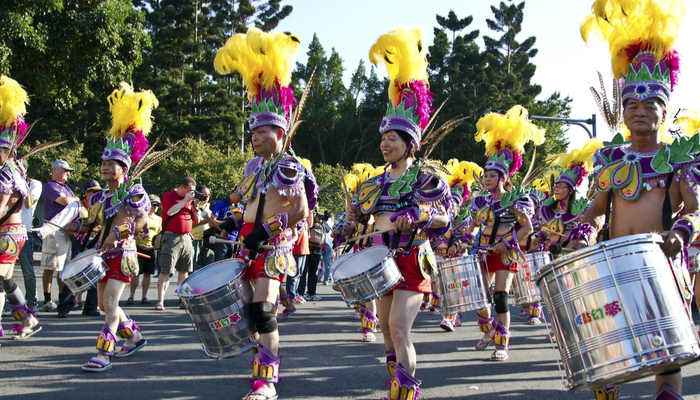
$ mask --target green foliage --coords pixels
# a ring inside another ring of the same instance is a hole
[[[337,166],[333,166],[322,164],[315,164],[312,171],[316,179],[319,186],[318,207],[323,210],[330,210],[336,214],[344,212],[343,197],[343,189],[340,179],[347,171]]]
[[[27,159],[28,165],[28,171],[27,175],[44,183],[48,181],[51,177],[51,164],[56,160],[61,159],[67,161],[74,170],[68,180],[69,184],[81,187],[84,182],[94,179],[100,182],[101,178],[98,164],[88,164],[83,154],[83,143],[68,142],[68,143],[39,152]],[[39,142],[26,141],[18,150],[19,155],[25,154],[33,146],[39,144]]]

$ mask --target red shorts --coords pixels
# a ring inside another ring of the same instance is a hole
[[[0,264],[15,264],[26,241],[26,228],[22,222],[18,224],[7,224],[0,226],[0,236],[4,236],[6,239],[0,242]]]
[[[419,246],[413,246],[409,253],[396,253],[394,258],[401,274],[404,279],[392,290],[386,294],[387,296],[392,295],[394,290],[399,290],[414,291],[424,293],[431,293],[432,291],[430,278],[424,278],[420,270],[418,259]]]
[[[123,253],[112,253],[107,255],[103,255],[103,259],[107,265],[107,272],[104,278],[99,282],[106,282],[110,279],[122,281],[129,283],[131,282],[131,276],[125,276],[122,272],[122,268],[121,268]]]
[[[502,259],[500,254],[492,253],[487,253],[486,257],[486,261],[487,267],[489,272],[492,273],[496,271],[510,271],[514,273],[517,273],[519,269],[517,268],[519,267],[518,263],[512,263],[509,265],[503,264]],[[520,246],[521,250],[525,252],[524,246]]]
[[[286,275],[281,273],[275,278],[271,278],[265,271],[266,258],[269,251],[262,251],[257,253],[257,259],[250,261],[247,257],[248,253],[245,249],[239,252],[238,258],[244,260],[245,262],[249,262],[247,270],[246,279],[250,280],[254,280],[258,278],[266,278],[276,280],[281,283],[284,281]],[[254,224],[250,223],[245,223],[241,229],[239,235],[239,240],[243,240],[253,229]]]

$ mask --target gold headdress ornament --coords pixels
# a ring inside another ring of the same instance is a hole
[[[494,113],[490,113],[480,119],[477,123],[476,141],[485,141],[486,154],[489,158],[484,169],[489,170],[497,170],[505,176],[511,176],[521,168],[524,151],[524,145],[531,141],[536,145],[541,145],[545,138],[545,130],[531,123],[528,118],[528,111],[520,105],[515,105],[505,115]]]

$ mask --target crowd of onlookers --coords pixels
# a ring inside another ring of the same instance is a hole
[[[155,303],[155,310],[164,310],[164,295],[176,271],[178,285],[191,273],[212,263],[232,258],[238,249],[232,243],[210,243],[209,237],[219,233],[216,226],[225,220],[227,212],[238,205],[234,201],[238,198],[232,193],[211,204],[211,191],[207,186],[199,185],[191,177],[183,177],[177,188],[163,194],[162,198],[153,193],[149,195],[151,207],[148,224],[136,237],[136,244],[139,254],[139,275],[132,277],[127,305]],[[41,257],[43,300],[42,311],[47,312],[58,312],[58,318],[65,318],[72,310],[82,310],[83,315],[100,316],[95,288],[76,295],[61,281],[60,275],[66,264],[87,248],[85,229],[79,222],[87,220],[90,196],[103,189],[97,181],[91,180],[84,183],[78,196],[67,183],[73,169],[66,161],[58,160],[51,165],[51,178],[44,184],[38,180],[28,178],[30,200],[23,205],[22,219],[29,231],[32,227],[37,203],[41,199],[44,211],[43,220],[55,223],[43,223],[61,228],[42,232]],[[294,303],[322,300],[317,293],[317,283],[330,284],[330,266],[332,259],[332,241],[330,234],[332,223],[332,212],[313,210],[305,221],[297,225],[293,253],[297,263],[297,275],[287,277],[286,288]],[[37,247],[33,241],[39,240],[34,234],[30,234],[19,258],[24,279],[27,305],[39,311],[33,253]],[[149,292],[152,277],[157,281],[157,300],[149,300]],[[52,287],[54,280],[58,288],[58,300],[52,297]],[[237,233],[232,232],[228,239],[235,242]]]

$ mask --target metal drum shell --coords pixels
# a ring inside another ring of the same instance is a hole
[[[66,264],[61,272],[60,277],[63,282],[72,292],[77,294],[96,286],[99,281],[103,279],[106,274],[107,266],[100,253],[97,249],[90,249],[82,252],[76,255],[70,262]],[[66,274],[72,271],[81,264],[85,265],[72,275],[68,276]],[[100,263],[93,263],[95,257],[99,258]]]
[[[452,258],[444,258],[438,261],[438,276],[436,288],[440,298],[443,315],[447,315],[487,308],[491,307],[488,285],[487,286],[488,275],[485,270],[483,255],[476,254]]]
[[[361,256],[363,252],[370,251],[375,251],[379,248],[386,251],[386,255],[379,262],[369,266],[366,270],[350,277],[339,279],[334,275],[334,281],[347,304],[358,304],[370,301],[379,298],[393,289],[403,278],[395,261],[392,252],[385,246],[376,246],[376,245],[348,255],[344,262],[354,262],[361,261]],[[334,274],[343,264],[339,264],[333,270]]]
[[[254,332],[248,327],[252,326],[250,310],[254,290],[250,282],[244,279],[245,265],[242,260],[230,259],[216,262],[195,271],[178,286],[177,293],[184,305],[200,340],[204,352],[211,358],[219,359],[237,356],[249,352],[256,344]],[[211,288],[201,292],[195,292],[191,284],[197,281],[211,282]],[[222,274],[227,281],[215,282]]]
[[[696,274],[700,272],[700,254],[699,254],[689,257],[689,267],[688,271],[689,275]]]
[[[549,264],[536,275],[536,282],[540,287],[550,315],[568,382],[565,389],[573,391],[594,390],[653,375],[696,361],[700,356],[700,347],[692,321],[688,315],[672,270],[659,246],[663,239],[657,234],[639,234],[606,241],[568,254]]]
[[[512,286],[514,297],[514,306],[521,307],[538,303],[542,300],[542,295],[539,287],[535,282],[534,278],[537,272],[547,264],[552,261],[552,256],[547,250],[542,252],[529,253],[525,255],[526,264],[519,266],[518,270],[513,279]]]

